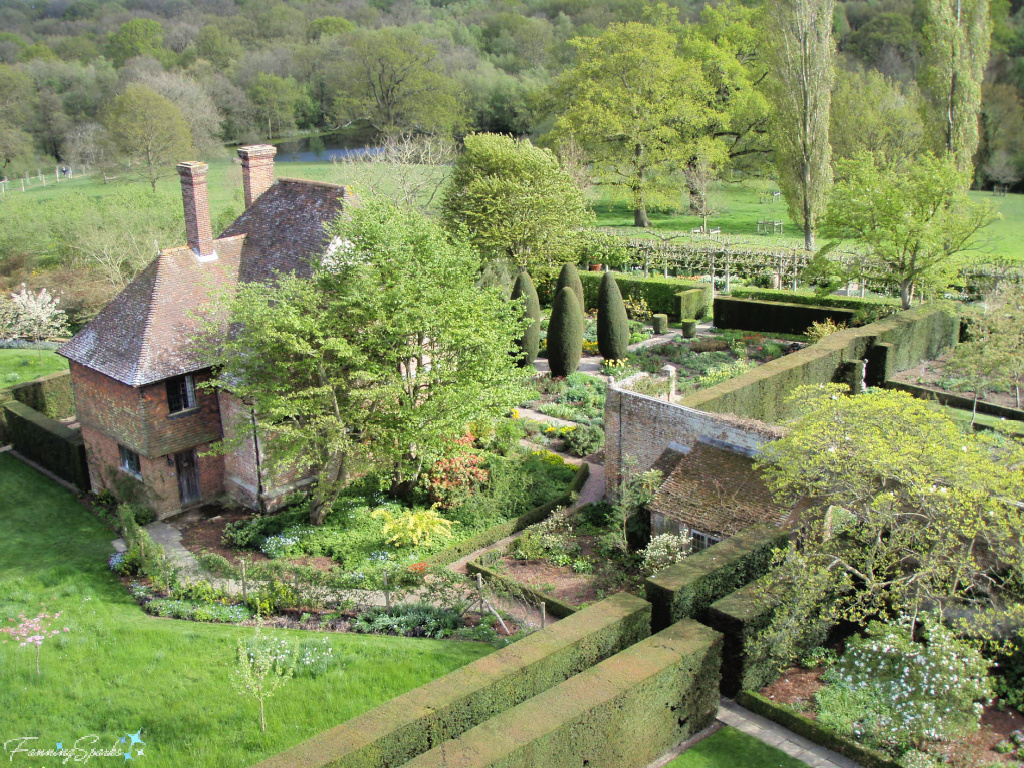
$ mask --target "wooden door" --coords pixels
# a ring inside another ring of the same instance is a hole
[[[193,448],[186,451],[175,454],[175,461],[181,504],[183,506],[200,501],[201,494],[196,452]]]

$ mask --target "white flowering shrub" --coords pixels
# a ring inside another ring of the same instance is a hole
[[[691,538],[688,533],[678,535],[666,533],[653,537],[647,546],[641,551],[643,572],[650,576],[679,561],[690,554],[692,546]]]
[[[5,310],[1,313],[5,318],[12,317],[4,320],[4,326],[10,324],[11,328],[5,329],[5,334],[24,337],[36,342],[49,337],[67,335],[69,331],[66,313],[59,307],[60,299],[53,296],[44,288],[37,292],[29,291],[23,282],[20,292],[11,294],[12,312]]]
[[[816,695],[820,723],[841,733],[850,733],[866,744],[899,755],[932,742],[951,740],[977,729],[982,711],[982,703],[993,696],[986,674],[989,664],[974,645],[956,636],[936,619],[926,619],[923,642],[913,640],[911,621],[903,619],[896,623],[871,622],[866,637],[851,639],[843,656],[824,677],[830,684]]]

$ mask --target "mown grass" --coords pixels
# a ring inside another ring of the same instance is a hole
[[[12,644],[0,645],[0,743],[21,736],[39,737],[33,744],[43,748],[73,745],[78,738],[97,736],[95,748],[107,748],[128,732],[142,731],[146,763],[153,766],[212,766],[241,768],[284,749],[395,696],[489,653],[491,648],[480,644],[336,634],[327,635],[341,664],[315,680],[305,676],[288,682],[267,704],[267,733],[259,732],[256,703],[236,696],[228,680],[238,639],[252,634],[251,628],[182,622],[145,616],[105,565],[114,535],[79,505],[72,495],[8,455],[0,454],[0,622],[22,611],[34,616],[42,608],[64,611],[59,623],[72,631],[47,641],[42,648],[40,677],[35,675],[32,651]],[[60,764],[58,758],[29,759],[19,754],[17,762],[48,767]],[[295,638],[311,633],[267,630],[269,636]]]
[[[701,741],[668,764],[665,768],[747,768],[805,768],[806,764],[769,745],[730,726],[727,726]]]
[[[1020,435],[1024,435],[1024,422],[1010,420],[983,413],[973,414],[971,410],[955,408],[955,407],[943,406],[942,411],[958,422],[964,425],[970,425],[973,419],[975,423],[997,429],[1001,431]]]
[[[67,369],[68,361],[54,352],[47,350],[18,350],[0,349],[0,389],[5,389],[31,380]]]

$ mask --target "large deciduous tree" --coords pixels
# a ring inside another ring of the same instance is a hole
[[[551,151],[535,147],[527,140],[518,140],[495,134],[474,134],[466,137],[464,150],[457,160],[442,202],[442,213],[446,224],[455,229],[465,227],[471,241],[485,257],[507,260],[522,269],[548,268],[553,264],[573,257],[579,228],[593,221],[581,191]]]
[[[514,306],[495,291],[475,288],[480,258],[467,243],[451,239],[433,220],[386,202],[373,200],[339,217],[331,228],[332,242],[311,280],[283,276],[278,285],[244,284],[230,304],[233,333],[219,346],[217,386],[225,387],[252,405],[259,430],[265,433],[271,461],[277,466],[315,472],[320,476],[312,499],[311,520],[322,522],[346,480],[346,467],[356,455],[391,476],[391,493],[404,496],[416,485],[422,468],[442,457],[451,440],[463,434],[468,422],[495,417],[518,403],[523,372],[515,363],[516,344],[524,325]]]
[[[770,76],[768,82],[774,108],[773,137],[779,182],[793,218],[802,224],[806,249],[813,250],[816,221],[825,206],[832,178],[829,132],[831,92],[834,80],[835,47],[832,35],[834,0],[769,0],[764,9],[768,39],[767,50]]]
[[[632,22],[611,24],[599,37],[579,37],[571,41],[577,52],[576,62],[557,81],[551,94],[559,114],[554,131],[557,137],[572,137],[583,146],[594,163],[595,172],[605,181],[628,190],[636,227],[650,227],[647,209],[654,193],[665,186],[670,172],[681,168],[692,155],[695,141],[719,121],[713,90],[696,61],[678,55],[678,39],[665,27]]]
[[[922,4],[924,19],[922,31],[923,61],[919,81],[928,103],[926,126],[933,130],[935,150],[948,152],[954,158],[957,169],[964,174],[965,185],[970,182],[973,159],[979,141],[978,118],[982,95],[982,83],[989,57],[991,36],[988,0],[925,0]]]
[[[863,155],[837,164],[838,182],[833,190],[822,224],[822,234],[841,240],[855,240],[867,247],[867,266],[872,278],[889,284],[899,291],[904,309],[909,308],[916,290],[944,290],[956,274],[966,253],[978,246],[978,233],[997,217],[989,204],[970,202],[963,188],[963,175],[955,168],[951,157],[939,158],[926,154],[898,169],[887,166],[878,157]]]
[[[132,164],[125,172],[133,171],[149,181],[154,191],[159,178],[174,175],[174,165],[191,153],[191,135],[180,109],[169,100],[143,85],[133,82],[115,99],[104,115],[103,123],[119,154]]]

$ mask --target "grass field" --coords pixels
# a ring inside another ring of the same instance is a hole
[[[806,764],[765,743],[730,726],[727,726],[699,742],[667,765],[666,768],[806,768]]]
[[[63,370],[67,369],[68,361],[54,352],[47,350],[14,350],[0,349],[0,389],[6,388]]]
[[[142,731],[147,766],[208,766],[241,768],[491,652],[489,645],[353,635],[326,634],[342,663],[315,680],[305,676],[289,681],[267,704],[268,731],[260,733],[256,703],[236,696],[228,680],[239,637],[251,635],[253,629],[153,618],[143,614],[105,565],[113,535],[67,492],[8,455],[0,454],[0,622],[22,610],[34,617],[44,602],[48,609],[64,611],[59,623],[72,631],[45,642],[41,654],[41,676],[35,676],[33,651],[12,644],[0,645],[0,742],[22,737],[39,737],[27,745],[53,749],[58,741],[67,747],[84,737],[98,736],[95,747],[106,749],[127,733]],[[59,758],[30,759],[20,754],[13,763],[48,768],[61,764]],[[273,636],[294,638],[312,633],[268,631]]]

